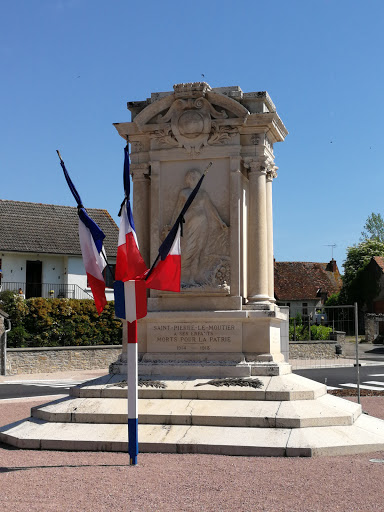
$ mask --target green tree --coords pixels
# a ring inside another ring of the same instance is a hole
[[[384,220],[380,213],[376,214],[377,213],[373,213],[369,215],[364,226],[364,231],[361,232],[362,239],[360,240],[365,241],[370,239],[373,240],[377,240],[384,243]]]
[[[384,241],[381,241],[376,238],[370,238],[352,246],[347,249],[347,256],[344,265],[343,287],[340,293],[339,302],[346,304],[357,301],[361,306],[370,302],[375,295],[379,293],[378,281],[374,279],[368,280],[364,271],[373,256],[384,256]]]

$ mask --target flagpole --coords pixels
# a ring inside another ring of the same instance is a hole
[[[138,447],[138,353],[137,349],[138,345],[137,340],[137,321],[135,320],[132,322],[127,322],[127,365],[128,409],[128,450],[130,461],[130,465],[137,465]]]

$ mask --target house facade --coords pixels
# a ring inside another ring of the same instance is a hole
[[[5,200],[0,200],[0,289],[18,292],[26,298],[39,297],[93,298],[87,282],[87,278],[82,259],[78,233],[78,221],[77,208],[65,206]],[[100,227],[106,236],[104,245],[112,273],[106,267],[107,300],[113,300],[113,277],[118,237],[118,228],[107,211],[99,209],[87,209],[88,213]]]
[[[373,298],[371,304],[366,304],[366,308],[368,313],[383,314],[384,312],[384,258],[379,256],[374,256],[364,270],[365,278],[365,282],[371,281],[375,282],[377,287],[378,291],[377,295]],[[384,331],[384,324],[381,328],[381,331]]]
[[[329,263],[313,262],[275,262],[274,269],[274,282],[275,298],[278,305],[290,307],[290,317],[292,318],[299,314],[304,318],[310,317],[314,322],[321,323],[321,315],[317,319],[317,309],[322,307],[329,296],[340,291],[342,286],[342,280],[335,260],[333,258]]]

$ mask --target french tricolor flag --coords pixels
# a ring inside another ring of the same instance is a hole
[[[97,310],[99,314],[102,312],[107,302],[105,294],[105,283],[103,275],[104,268],[106,267],[106,260],[105,251],[103,245],[104,234],[98,226],[88,215],[83,207],[79,211],[79,236],[82,255],[88,281],[91,288]]]
[[[119,214],[121,217],[117,253],[115,276],[116,280],[126,281],[134,279],[143,274],[147,269],[139,250],[130,203],[130,176],[128,146],[124,150],[124,170],[123,175],[125,198],[122,204]]]
[[[147,268],[139,250],[132,214],[129,201],[128,200],[122,205],[118,244],[117,253],[115,275],[116,280],[125,281],[134,279],[145,272]]]
[[[97,224],[91,219],[83,206],[81,198],[68,173],[59,151],[57,150],[63,172],[68,185],[77,203],[79,220],[79,237],[84,266],[86,271],[88,282],[90,286],[98,313],[101,314],[107,302],[105,294],[105,283],[103,275],[103,271],[107,264],[107,261],[103,244],[105,236],[103,232]]]
[[[147,293],[145,283],[143,280],[130,280],[125,282],[119,281],[115,281],[114,284],[115,308],[115,315],[116,317],[129,322],[133,322],[146,316],[147,312]]]
[[[181,227],[180,222],[175,224],[159,249],[160,262],[159,258],[145,278],[145,282],[147,287],[152,289],[177,292],[180,292],[181,260],[180,240],[181,232]]]

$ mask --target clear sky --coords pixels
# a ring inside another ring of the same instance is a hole
[[[274,184],[274,222],[275,256],[278,261],[328,261],[331,257],[330,244],[337,244],[333,254],[341,267],[346,247],[358,241],[366,219],[371,212],[384,212],[384,178],[382,160],[382,128],[384,104],[384,2],[380,0],[236,0],[219,0],[183,2],[174,0],[135,2],[127,0],[0,0],[0,199],[75,205],[65,183],[55,150],[59,148],[86,207],[106,208],[116,220],[122,197],[123,142],[111,123],[131,120],[125,102],[145,99],[152,92],[171,90],[175,83],[205,80],[213,87],[238,85],[246,92],[268,90],[289,133],[285,142],[276,144],[274,149],[279,172]]]

